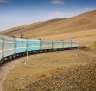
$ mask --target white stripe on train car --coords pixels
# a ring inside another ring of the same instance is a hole
[[[5,49],[2,51],[14,50],[14,48],[10,48],[12,49]]]
[[[15,49],[5,49],[2,51],[8,51],[13,50]],[[0,52],[2,52],[1,49]]]
[[[19,48],[15,48],[18,49],[23,49],[28,47],[17,47]]]
[[[24,42],[22,41],[27,42],[27,39],[22,39],[17,38],[15,39],[16,41],[17,42],[21,41]]]
[[[14,42],[5,42],[4,40],[4,43],[9,43],[14,44]]]
[[[28,46],[31,47],[41,47],[39,46]]]
[[[30,42],[37,41],[35,42],[39,41],[38,42],[41,40],[28,40],[28,42]]]

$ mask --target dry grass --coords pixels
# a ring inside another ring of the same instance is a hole
[[[88,64],[83,66],[79,66],[74,68],[70,68],[72,69],[68,70],[65,72],[64,71],[54,76],[52,76],[42,80],[38,80],[32,83],[31,81],[25,88],[21,89],[21,91],[96,91],[96,62],[92,62]]]
[[[55,76],[55,78],[57,74],[58,75],[63,72],[63,73],[68,72],[71,70],[69,69],[74,69],[74,67],[78,67],[79,65],[81,68],[81,65],[86,65],[87,63],[96,61],[96,54],[94,52],[90,51],[75,50],[71,51],[73,50],[69,51],[59,52],[53,53],[39,54],[32,56],[29,57],[29,63],[28,61],[26,65],[25,62],[25,61],[20,62],[17,66],[17,67],[13,69],[7,77],[5,82],[4,85],[4,90],[7,91],[25,91],[23,90],[28,91],[50,91],[48,90],[44,90],[50,87],[47,86],[53,87],[52,86],[56,88],[56,86],[59,90],[54,90],[54,89],[51,91],[63,91],[65,90],[60,90],[59,87],[58,88],[59,84],[58,82],[58,86],[56,85],[55,85],[54,81],[56,81],[57,80],[52,80],[52,82],[50,81],[46,83],[46,79],[48,78],[49,79]],[[75,73],[74,71],[73,73],[70,73],[72,74],[68,76],[68,77],[72,75],[73,78]],[[68,78],[64,83],[66,82],[67,85]],[[42,85],[45,89],[42,90]],[[53,84],[54,82],[54,85],[51,84]],[[24,59],[26,59],[25,57]],[[67,91],[66,89],[65,91]],[[79,81],[79,78],[78,79]],[[86,82],[86,79],[85,80]]]
[[[25,28],[24,33],[23,32],[25,39],[26,37],[29,38],[35,38],[50,39],[62,40],[67,39],[74,39],[80,41],[80,45],[86,46],[84,45],[91,45],[96,39],[96,35],[95,37],[96,33],[96,10],[94,11],[88,12],[75,17],[74,17],[67,19],[55,19],[43,22],[41,22],[29,25],[23,26]],[[20,37],[20,30],[16,30],[16,29],[20,29],[20,26],[15,28],[10,29],[7,31],[3,32],[3,34],[10,35],[16,35],[14,36]]]

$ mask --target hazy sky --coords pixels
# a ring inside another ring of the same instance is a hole
[[[96,8],[96,0],[0,0],[0,30],[4,30],[9,28],[12,27],[24,24],[30,24],[35,22],[49,19],[53,18],[70,17],[74,16],[87,11],[95,10]]]

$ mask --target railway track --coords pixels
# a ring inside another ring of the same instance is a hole
[[[78,41],[74,40],[47,40],[35,39],[31,39],[15,38],[2,35],[0,35],[0,63],[6,62],[6,61],[15,59],[16,58],[30,54],[37,53],[47,52],[54,51],[62,50],[73,49],[78,48]]]

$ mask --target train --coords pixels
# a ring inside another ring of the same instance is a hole
[[[78,48],[78,41],[74,40],[50,40],[34,39],[29,39],[19,38],[11,37],[3,35],[0,35],[0,63],[2,63],[10,59],[15,58],[19,56],[26,55],[27,51],[29,53],[27,54],[36,53],[47,51],[53,51],[60,50],[71,49]]]

